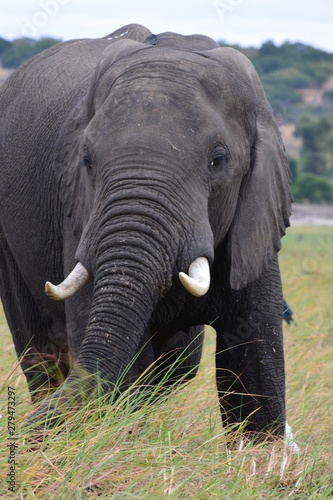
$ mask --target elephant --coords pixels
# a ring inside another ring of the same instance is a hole
[[[285,378],[282,327],[283,296],[278,259],[281,241],[289,222],[291,206],[291,176],[283,142],[259,78],[251,62],[241,52],[229,47],[222,47],[206,35],[185,36],[169,32],[155,35],[142,25],[130,24],[102,38],[65,41],[45,50],[19,67],[0,89],[0,279],[1,299],[17,353],[34,402],[52,388],[32,415],[46,416],[51,401],[84,400],[100,383],[104,394],[119,393],[151,369],[150,385],[169,386],[166,375],[177,360],[171,381],[189,381],[196,373],[201,355],[205,325],[212,325],[216,333],[216,381],[223,425],[242,423],[249,432],[259,436],[263,431],[283,435],[285,423]]]

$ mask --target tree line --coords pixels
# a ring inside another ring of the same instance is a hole
[[[299,89],[320,89],[333,74],[333,54],[299,43],[291,43],[287,42],[279,46],[268,40],[259,48],[245,48],[238,46],[233,46],[246,55],[251,60],[259,74],[267,96],[272,106],[274,114],[279,123],[294,123],[296,127],[296,135],[302,139],[302,145],[297,157],[288,156],[293,176],[293,193],[296,201],[326,202],[333,203],[333,87],[322,92],[322,100],[316,107],[305,104]],[[30,38],[20,38],[12,42],[0,37],[0,61],[3,68],[16,68],[25,61],[45,49],[62,40],[49,37],[44,37],[37,40]],[[227,44],[220,42],[222,46]]]
[[[271,40],[262,45],[259,49],[235,47],[250,58],[260,76],[268,99],[273,109],[274,114],[279,123],[293,123],[296,127],[296,135],[302,139],[302,144],[297,158],[289,155],[289,161],[293,177],[293,193],[295,201],[307,201],[319,203],[324,202],[333,203],[333,86],[325,91],[323,86],[333,74],[333,54],[299,43],[287,42],[277,47]],[[300,89],[322,89],[320,102],[315,106],[304,103]]]
[[[37,40],[26,37],[14,40],[12,42],[0,37],[0,59],[2,67],[14,69],[20,66],[24,62],[38,53],[61,41],[62,40],[49,37],[43,37]]]

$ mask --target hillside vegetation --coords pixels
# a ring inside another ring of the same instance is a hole
[[[297,121],[298,116],[305,111],[307,106],[302,97],[300,89],[320,89],[333,74],[333,54],[299,43],[285,43],[278,47],[272,42],[266,42],[258,49],[247,49],[237,48],[250,58],[261,77],[266,93],[275,113],[279,118],[289,122]],[[328,92],[320,107],[321,112],[333,111],[333,94]]]
[[[278,124],[280,126],[288,153],[294,181],[293,190],[295,201],[304,201],[333,203],[333,54],[299,43],[285,43],[277,47],[273,42],[267,41],[259,49],[235,47],[250,58],[261,78],[267,97],[271,104]],[[286,124],[292,125],[293,137],[284,137],[284,130],[292,130]]]
[[[285,43],[277,47],[273,42],[267,41],[259,49],[234,46],[249,57],[260,75],[267,96],[272,106],[277,122],[280,127],[285,143],[294,180],[293,189],[295,201],[308,201],[316,203],[333,203],[333,54],[299,43]],[[3,68],[16,68],[24,61],[60,40],[46,37],[38,40],[27,38],[16,39],[13,43],[0,37],[0,58]],[[0,70],[0,83],[3,78]]]

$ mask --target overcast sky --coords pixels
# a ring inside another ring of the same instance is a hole
[[[278,44],[287,41],[298,41],[333,52],[333,0],[147,0],[12,0],[6,1],[2,0],[0,15],[0,36],[11,40],[23,36],[29,36],[36,38],[47,35],[65,40],[84,37],[92,38],[104,36],[123,25],[134,22],[144,24],[153,32],[173,31],[185,34],[200,33],[208,35],[217,40],[223,40],[229,43],[237,43],[243,46],[260,46],[264,41],[271,40]]]

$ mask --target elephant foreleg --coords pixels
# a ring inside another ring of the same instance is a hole
[[[250,285],[247,290],[235,292],[237,308],[228,311],[227,317],[221,318],[214,324],[217,334],[216,367],[216,378],[221,410],[222,420],[227,423],[247,422],[246,429],[250,431],[263,431],[268,430],[276,434],[283,434],[285,421],[285,395],[284,362],[282,330],[282,291],[278,282],[275,289],[269,286],[267,280]]]
[[[52,335],[46,320],[43,316],[25,281],[6,241],[0,226],[0,293],[8,324],[11,331],[16,352],[28,384],[32,400],[34,401],[49,392],[50,388],[59,386],[67,376],[67,364],[63,355],[67,356],[65,350],[60,349],[57,336]]]

